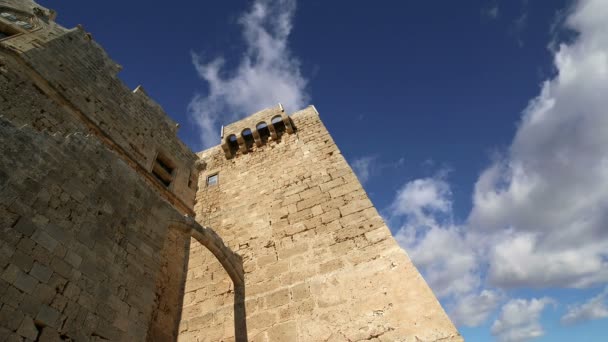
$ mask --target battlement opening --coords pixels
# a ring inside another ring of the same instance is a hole
[[[226,140],[230,153],[233,156],[235,156],[239,148],[238,141],[236,135],[232,134],[233,135],[228,136]]]
[[[251,129],[247,128],[243,130],[241,134],[242,134],[243,140],[244,140],[246,149],[249,150],[253,147],[254,142],[254,138]]]
[[[153,167],[152,172],[155,177],[162,183],[167,187],[169,187],[173,180],[173,175],[175,168],[174,164],[166,157],[159,153],[156,158]]]
[[[279,137],[286,131],[286,127],[282,117],[280,115],[276,115],[278,116],[273,117],[271,121],[272,124],[278,137]]]
[[[256,129],[261,140],[262,144],[266,143],[268,139],[270,136],[270,131],[267,124],[265,122],[261,122],[256,125]]]

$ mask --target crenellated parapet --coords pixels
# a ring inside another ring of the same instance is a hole
[[[261,147],[271,141],[278,141],[283,133],[291,134],[295,132],[295,127],[281,104],[277,106],[265,109],[254,114],[242,120],[237,121],[222,128],[222,139],[221,146],[227,159],[235,157],[239,154],[245,154],[251,151],[254,145],[257,147]]]

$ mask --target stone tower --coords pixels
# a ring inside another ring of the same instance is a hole
[[[29,0],[0,0],[0,341],[321,341],[377,340],[392,341],[458,341],[462,339],[405,253],[399,248],[312,107],[287,116],[281,107],[268,109],[225,127],[220,145],[196,155],[176,137],[177,126],[140,86],[131,91],[118,79],[120,68],[81,26],[69,30],[54,22],[56,13]]]
[[[462,339],[435,297],[406,254],[398,245],[321,121],[318,113],[313,105],[287,117],[281,105],[261,111],[225,127],[220,145],[199,153],[205,167],[200,176],[195,208],[196,220],[202,225],[212,227],[234,251],[244,259],[244,288],[234,288],[230,279],[217,260],[194,241],[191,245],[180,330],[180,341],[229,340],[245,328],[250,341],[458,341]],[[245,301],[245,322],[233,316],[233,303]]]

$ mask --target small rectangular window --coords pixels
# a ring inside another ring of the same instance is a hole
[[[175,170],[174,164],[170,160],[159,153],[154,163],[152,171],[153,175],[167,187],[171,185],[173,178],[174,168]]]
[[[217,184],[219,179],[219,175],[217,174],[213,174],[215,175],[208,176],[207,179],[207,186],[212,186]]]

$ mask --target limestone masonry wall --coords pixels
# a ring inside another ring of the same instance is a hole
[[[35,340],[42,335],[49,337],[61,335],[78,341],[99,339],[141,341],[156,334],[162,340],[171,340],[179,316],[181,296],[180,290],[187,247],[186,235],[170,228],[171,220],[181,220],[181,214],[157,196],[137,174],[92,137],[79,134],[64,136],[38,132],[28,127],[18,129],[4,119],[0,118],[0,252],[0,340],[9,340],[9,336]],[[163,284],[163,278],[172,278],[175,284]],[[158,310],[160,297],[164,300],[163,310]]]
[[[159,106],[147,97],[140,87],[135,93],[126,88],[116,76],[119,68],[82,28],[67,30],[53,22],[54,13],[28,0],[0,0],[0,132],[0,341],[7,341],[147,341],[171,341],[176,339],[181,308],[190,236],[195,235],[220,255],[229,266],[240,260],[224,250],[220,240],[182,215],[192,212],[196,183],[198,172],[194,163],[199,159],[175,137],[176,127]],[[155,172],[170,180],[161,180]],[[158,161],[162,153],[162,166]]]
[[[39,18],[35,20],[38,28],[31,33],[14,35],[0,40],[2,55],[0,62],[5,75],[1,86],[6,90],[1,96],[6,100],[5,105],[31,108],[12,108],[6,116],[20,123],[37,125],[44,129],[70,131],[69,124],[79,118],[78,123],[89,131],[96,131],[99,137],[111,142],[144,170],[152,169],[157,156],[161,154],[174,170],[172,176],[173,180],[168,188],[187,207],[192,208],[195,190],[190,181],[197,172],[194,165],[197,156],[176,137],[177,126],[155,102],[149,98],[141,87],[134,92],[127,88],[117,76],[121,67],[109,58],[103,49],[81,28],[68,30],[47,19]],[[44,103],[30,101],[29,94],[41,93],[45,95]],[[57,112],[56,107],[62,108],[69,117],[51,117]],[[0,24],[7,20],[0,19]]]
[[[463,340],[404,251],[397,244],[312,106],[287,117],[281,106],[269,108],[226,126],[217,146],[195,155],[176,136],[177,126],[140,86],[131,91],[117,77],[120,68],[81,26],[69,30],[54,22],[56,13],[29,0],[0,0],[0,341],[346,341],[459,341]]]
[[[214,228],[231,249],[243,257],[245,274],[245,298],[247,332],[250,341],[359,341],[364,340],[399,341],[460,341],[461,337],[404,251],[399,247],[321,121],[314,107],[309,107],[290,116],[297,132],[291,134],[284,132],[279,140],[270,139],[260,146],[252,145],[246,153],[239,152],[233,157],[227,158],[222,148],[215,147],[198,154],[206,163],[206,169],[201,174],[195,209],[198,222]],[[232,341],[236,329],[230,324],[233,293],[229,279],[210,254],[201,253],[198,242],[192,242],[179,341]],[[240,132],[247,124],[259,121],[259,113],[227,127],[238,127],[233,131]],[[206,185],[207,178],[217,174],[218,184]],[[271,116],[277,110],[265,110]]]

